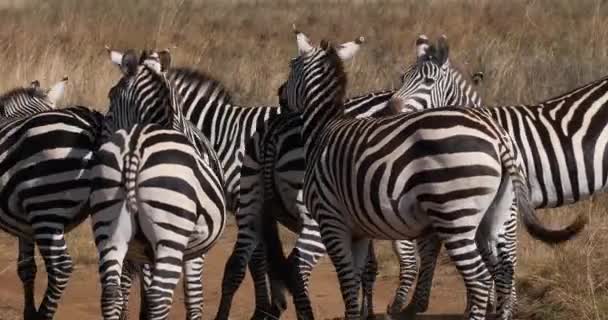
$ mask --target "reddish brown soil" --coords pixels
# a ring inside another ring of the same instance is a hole
[[[77,265],[76,269],[62,300],[56,319],[100,319],[99,296],[99,284],[96,265]],[[417,317],[417,319],[462,319],[465,295],[460,279],[452,266],[444,266],[439,268],[435,281],[430,310],[426,315]],[[15,269],[16,242],[2,234],[0,238],[2,252],[0,256],[0,320],[20,319],[23,301],[20,282]],[[314,311],[317,319],[330,319],[340,317],[344,309],[334,269],[328,259],[323,259],[313,274],[311,287]],[[228,228],[222,241],[208,255],[204,272],[205,296],[204,318],[212,320],[217,310],[225,261],[232,249],[236,231],[232,228]],[[252,282],[248,275],[240,290],[236,294],[232,308],[231,319],[249,319],[253,311],[254,301]],[[378,313],[385,311],[386,306],[393,294],[397,282],[396,275],[379,277],[375,289],[375,306]],[[170,318],[175,319],[185,319],[181,289],[179,285]],[[39,302],[45,288],[46,276],[43,265],[39,265],[36,291]],[[291,304],[282,319],[296,319]],[[131,318],[135,320],[139,303],[131,303],[132,311]],[[138,289],[134,287],[131,301],[136,302],[138,298]]]

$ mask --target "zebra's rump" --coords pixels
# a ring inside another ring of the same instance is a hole
[[[354,232],[387,239],[402,239],[414,237],[428,226],[429,220],[415,214],[420,211],[439,210],[448,203],[471,197],[485,197],[492,198],[503,174],[495,129],[487,123],[487,118],[470,109],[447,108],[380,119],[340,120],[330,123],[322,134],[319,142],[308,155],[314,169],[306,173],[305,186],[313,183],[314,188],[304,187],[307,208],[315,207],[318,198],[340,208],[337,212],[348,213],[347,221]]]
[[[78,107],[39,113],[26,118],[17,119],[4,123],[0,130],[0,222],[2,228],[15,235],[32,236],[32,224],[45,222],[56,225],[69,230],[86,218],[87,214],[83,209],[88,200],[90,189],[89,171],[92,165],[93,153],[97,145],[100,114],[82,107]]]
[[[159,241],[169,246],[184,251],[188,255],[201,255],[219,238],[225,226],[225,202],[221,176],[208,161],[204,160],[182,132],[163,128],[157,125],[137,125],[128,130],[119,130],[111,137],[110,141],[101,146],[97,156],[98,162],[93,171],[95,179],[91,200],[93,209],[94,231],[99,240],[105,239],[130,224],[135,233],[134,240],[129,245],[129,253],[135,261],[144,262],[153,255],[149,248],[155,248]],[[188,246],[173,242],[173,238],[190,239]]]

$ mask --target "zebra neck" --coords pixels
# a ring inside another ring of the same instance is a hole
[[[322,133],[329,123],[343,115],[344,113],[342,104],[335,102],[333,98],[324,99],[320,98],[325,102],[319,104],[307,107],[301,115],[303,121],[303,125],[301,133],[303,141],[305,142],[305,153],[308,157],[310,151],[319,143]]]
[[[477,92],[473,87],[472,83],[468,82],[460,72],[454,68],[450,68],[448,75],[447,75],[440,91],[445,95],[438,101],[434,101],[433,107],[440,106],[456,106],[479,107],[481,103],[480,95]]]

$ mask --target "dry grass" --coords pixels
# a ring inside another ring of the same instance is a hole
[[[418,34],[425,33],[433,37],[446,33],[450,38],[452,60],[465,72],[483,70],[486,75],[483,91],[487,103],[494,104],[535,102],[557,94],[608,73],[608,6],[599,1],[538,0],[534,1],[402,1],[307,1],[175,1],[67,0],[61,1],[9,0],[0,2],[0,62],[2,73],[0,91],[38,79],[45,85],[70,75],[67,102],[105,109],[107,92],[118,76],[103,52],[104,43],[119,48],[144,47],[171,48],[176,64],[198,67],[214,75],[232,91],[236,101],[244,105],[275,104],[277,87],[286,76],[288,59],[296,52],[290,26],[294,22],[317,42],[322,36],[342,43],[363,34],[368,40],[365,48],[348,67],[350,95],[396,86],[399,69],[413,60],[413,42]],[[608,312],[608,297],[604,275],[606,234],[605,205],[599,200],[549,214],[562,223],[581,210],[589,211],[593,224],[585,236],[561,248],[551,249],[522,237],[519,272],[524,316],[541,319],[603,319]],[[70,235],[71,250],[79,263],[94,262],[96,257],[90,243],[89,225]],[[384,265],[395,264],[389,249],[379,250]]]

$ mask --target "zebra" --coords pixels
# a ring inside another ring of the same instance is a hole
[[[193,123],[209,141],[216,153],[223,168],[228,211],[237,213],[242,161],[246,141],[257,131],[263,131],[266,121],[282,111],[278,106],[262,106],[250,107],[233,104],[229,91],[218,81],[200,71],[183,67],[175,67],[168,70],[167,77],[175,88],[182,101],[182,112],[185,118]],[[267,313],[271,309],[266,286],[264,249],[260,247],[256,251],[250,265],[250,269],[256,286],[256,309],[255,314],[261,316]],[[131,284],[131,274],[138,269],[128,263],[125,263],[121,281],[123,288],[123,298],[128,298],[129,289]],[[125,53],[106,47],[111,58],[120,59]],[[149,269],[142,265],[143,283],[149,283]],[[196,288],[190,288],[185,291],[187,296],[197,295]],[[127,318],[126,302],[123,309],[123,319]],[[184,283],[190,284],[194,283],[196,279],[191,277]],[[196,271],[191,273],[186,269],[186,275],[191,274],[196,275]]]
[[[484,107],[493,119],[504,128],[522,153],[523,162],[528,174],[532,203],[535,208],[553,208],[575,203],[586,199],[606,189],[606,172],[602,160],[606,155],[606,139],[604,129],[608,124],[606,117],[608,110],[608,77],[604,77],[537,104],[523,105],[489,106]],[[418,250],[421,257],[421,267],[412,302],[408,308],[416,312],[423,312],[427,309],[435,263],[439,250],[439,244],[427,244],[424,250]],[[414,255],[415,251],[413,247],[404,243],[404,255]]]
[[[319,48],[313,47],[305,36],[296,30],[299,55],[291,63],[289,78],[282,88],[281,96],[294,109],[302,110],[302,135],[305,140],[306,169],[303,192],[305,204],[319,225],[323,242],[337,271],[346,307],[346,319],[357,319],[359,315],[357,297],[358,283],[371,238],[392,239],[412,239],[434,233],[443,240],[449,255],[457,266],[466,284],[468,301],[467,314],[468,319],[484,319],[488,291],[491,279],[477,248],[476,234],[479,229],[487,242],[495,241],[508,217],[509,208],[515,202],[528,232],[537,239],[552,243],[568,240],[582,230],[586,223],[583,214],[565,230],[549,230],[540,225],[529,203],[527,186],[517,150],[503,130],[482,111],[475,108],[443,108],[377,119],[340,118],[346,78],[340,58],[356,53],[353,49],[334,48],[323,40]]]
[[[99,254],[99,269],[102,288],[101,307],[105,319],[119,319],[122,307],[120,281],[124,257],[137,262],[153,263],[151,284],[146,290],[147,314],[151,319],[165,319],[169,313],[174,288],[179,280],[184,260],[202,261],[201,256],[217,241],[225,226],[225,204],[223,175],[219,161],[209,143],[202,135],[182,114],[180,98],[165,75],[171,60],[169,51],[153,52],[144,51],[139,59],[133,50],[125,53],[111,52],[110,59],[123,71],[123,76],[109,92],[110,106],[104,124],[104,143],[97,154],[98,162],[93,170],[94,182],[91,197],[93,231]],[[200,319],[202,310],[199,305],[196,315],[189,312],[188,319]],[[170,198],[158,197],[160,191],[174,196]],[[200,287],[200,271],[197,279]]]
[[[72,260],[67,250],[65,234],[81,223],[87,216],[87,205],[90,188],[90,171],[93,153],[97,147],[100,134],[102,114],[79,105],[56,110],[56,103],[63,97],[67,77],[47,90],[40,88],[39,81],[33,81],[30,86],[14,89],[0,96],[0,186],[0,228],[19,239],[17,272],[23,286],[24,304],[23,319],[52,319],[73,269]],[[43,258],[48,276],[47,287],[43,300],[38,308],[34,296],[34,286],[37,269],[34,257],[36,245]]]
[[[307,209],[296,198],[301,190],[304,174],[303,142],[300,136],[301,119],[298,113],[287,113],[272,118],[261,137],[255,137],[247,148],[243,164],[241,199],[244,199],[239,217],[248,234],[243,236],[245,244],[253,245],[248,227],[250,222],[261,208],[272,209],[274,215],[285,225],[292,230],[300,233],[300,237],[289,258],[291,263],[298,261],[296,277],[302,278],[303,284],[294,297],[294,304],[300,309],[300,313],[306,314],[310,304],[307,291],[309,276],[317,261],[325,252],[317,230],[302,230],[299,214]],[[477,107],[481,104],[481,98],[461,73],[452,66],[449,60],[449,49],[446,36],[442,36],[437,46],[430,45],[427,35],[420,35],[416,40],[416,62],[406,69],[402,77],[412,83],[414,79],[436,78],[438,85],[432,91],[442,90],[436,96],[440,96],[456,104]],[[391,115],[390,102],[396,90],[386,90],[350,99],[345,102],[344,109],[345,115],[359,118]],[[396,296],[406,302],[407,292],[416,276],[416,257],[401,254],[400,282]],[[365,278],[362,282],[365,291],[362,314],[373,316],[372,293],[377,267],[375,260],[371,255]],[[473,83],[478,86],[484,74],[478,72],[472,76],[478,80]],[[409,242],[398,242],[393,245],[396,250]],[[439,67],[439,73],[432,67]],[[425,107],[433,106],[428,103]],[[313,223],[312,228],[317,228]],[[247,249],[242,249],[241,254]]]

